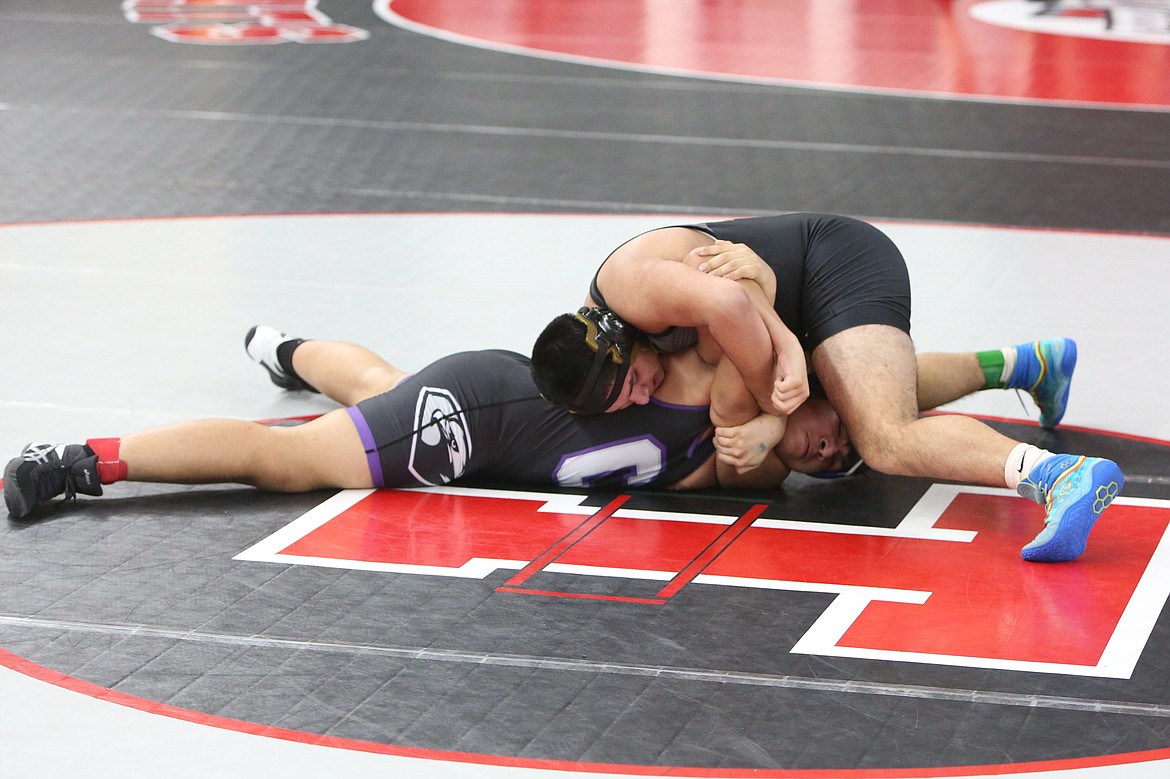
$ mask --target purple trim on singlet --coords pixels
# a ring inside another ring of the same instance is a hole
[[[693,459],[699,446],[700,446],[711,440],[711,429],[696,436],[687,450],[687,459]]]
[[[357,430],[360,439],[366,454],[367,463],[373,487],[377,489],[383,488],[384,482],[380,458],[375,440],[368,424],[356,406],[351,406],[346,409]]]
[[[710,407],[706,405],[696,405],[674,404],[670,403],[651,397],[649,402],[654,405],[669,409],[684,411],[691,411],[706,410]],[[710,428],[695,437],[687,449],[687,459],[694,458],[699,447],[711,439],[711,434],[712,430]]]
[[[670,409],[682,410],[686,411],[691,410],[698,410],[707,409],[708,405],[694,405],[676,404],[665,402],[653,397],[648,400],[651,404]]]

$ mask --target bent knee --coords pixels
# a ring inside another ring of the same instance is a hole
[[[335,410],[302,425],[270,428],[268,433],[279,441],[278,456],[268,459],[262,465],[262,484],[256,484],[266,490],[282,492],[300,492],[328,488],[368,488],[373,483],[365,450],[357,431],[345,410]]]
[[[872,432],[867,435],[852,437],[851,443],[860,457],[870,469],[889,475],[911,475],[917,472],[908,438],[899,427]]]
[[[865,446],[857,445],[856,450],[861,460],[872,470],[889,475],[903,475],[901,466],[902,460],[886,448],[879,446]]]
[[[364,371],[360,378],[361,393],[365,398],[374,397],[395,388],[408,375],[403,372],[388,366],[377,366]]]

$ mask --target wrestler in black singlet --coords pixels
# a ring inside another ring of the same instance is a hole
[[[528,358],[510,351],[491,350],[461,353],[438,360],[388,392],[362,402],[349,409],[365,447],[375,487],[442,485],[461,478],[515,484],[585,487],[672,485],[699,468],[713,453],[708,407],[670,405],[655,401],[613,413],[582,417],[558,409],[540,397],[531,377]]]
[[[830,336],[849,328],[866,324],[886,324],[910,333],[910,282],[904,259],[892,241],[873,225],[851,218],[832,214],[799,213],[679,226],[703,231],[716,239],[745,244],[757,253],[776,273],[776,312],[809,353]],[[693,328],[671,328],[650,338],[661,351],[677,351],[695,343]],[[599,306],[606,306],[594,276],[589,294]]]

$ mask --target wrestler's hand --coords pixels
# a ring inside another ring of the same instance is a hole
[[[773,391],[771,399],[778,413],[785,415],[791,414],[808,398],[810,393],[805,356],[800,349],[785,349],[778,357]]]
[[[701,272],[735,281],[754,281],[760,286],[769,301],[774,301],[776,292],[776,280],[774,272],[753,249],[744,244],[718,240],[714,244],[697,248],[692,253],[697,263],[697,269]]]
[[[732,427],[716,427],[714,441],[718,460],[723,463],[735,467],[738,473],[745,473],[758,467],[765,461],[773,447],[781,440],[787,425],[787,418],[769,414],[761,414],[744,424]]]

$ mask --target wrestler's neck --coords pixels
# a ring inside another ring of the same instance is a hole
[[[702,360],[695,349],[689,349],[682,352],[670,354],[661,354],[660,359],[666,377],[653,396],[659,401],[676,405],[697,406],[706,406],[710,404],[710,393],[713,376],[713,368]]]

